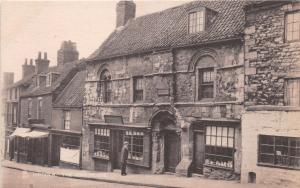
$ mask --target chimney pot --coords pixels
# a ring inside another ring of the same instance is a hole
[[[41,59],[41,52],[38,52],[38,59]]]
[[[27,58],[25,58],[25,65],[27,65]]]
[[[33,59],[30,59],[30,65],[34,64],[33,63]]]
[[[47,60],[47,52],[44,52],[44,59]]]

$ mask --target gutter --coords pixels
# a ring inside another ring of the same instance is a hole
[[[130,55],[149,53],[154,53],[158,51],[165,51],[169,50],[169,51],[173,50],[178,49],[189,47],[194,47],[206,45],[215,44],[232,41],[240,41],[244,38],[241,36],[240,37],[236,37],[228,39],[217,40],[213,41],[202,42],[202,43],[189,44],[178,46],[173,47],[169,46],[167,47],[155,48],[147,50],[134,52],[121,54],[122,55],[114,55],[102,58],[87,59],[86,62],[87,63],[94,63],[97,61],[111,60],[112,59],[127,56],[132,56]]]

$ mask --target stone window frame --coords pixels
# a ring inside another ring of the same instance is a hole
[[[145,89],[144,84],[145,86],[144,81],[144,77],[142,76],[134,76],[132,79],[132,86],[133,90],[132,101],[137,103],[138,102],[143,102],[145,98]],[[142,86],[142,90],[141,88],[136,88],[137,84],[136,86],[137,80],[141,80],[142,84],[143,82]],[[142,99],[137,99],[137,95],[138,93],[136,92],[142,92]]]
[[[63,126],[64,130],[70,130],[71,120],[71,111],[69,110],[64,110],[63,113]]]
[[[102,93],[103,98],[103,102],[105,103],[112,102],[112,84],[111,75],[110,71],[106,68],[105,68],[101,71],[100,75],[99,80],[97,87],[98,98]],[[109,75],[104,75],[106,73]]]
[[[109,160],[110,156],[110,134],[111,130],[108,128],[95,128],[94,131],[94,146],[93,157],[95,157],[103,159]]]
[[[294,81],[298,82],[298,89],[300,92],[300,77],[287,77],[286,79],[285,77],[284,88],[285,88],[284,91],[284,104],[287,106],[292,106],[299,107],[300,105],[300,95],[298,92],[298,105],[291,105],[291,101],[290,101],[291,99],[289,93],[289,83],[290,81]]]
[[[129,143],[128,147],[129,153],[128,158],[132,160],[141,161],[143,161],[144,157],[144,132],[140,131],[130,130],[126,130],[124,136],[124,140],[128,142]]]
[[[293,39],[293,36],[291,40],[288,40],[288,27],[289,23],[288,20],[288,16],[292,14],[294,15],[295,14],[299,14],[299,17],[300,15],[300,10],[294,10],[292,11],[286,12],[285,15],[285,20],[284,18],[285,24],[285,30],[284,28],[285,35],[284,33],[285,42],[293,42],[300,41],[300,17],[299,18],[298,23],[299,21],[298,36],[299,34],[298,39]],[[292,28],[293,26],[295,22],[296,23],[295,21],[294,23],[294,18],[293,17]],[[294,29],[293,27],[292,29],[292,33],[294,30]]]
[[[279,168],[286,168],[291,169],[300,170],[300,155],[298,155],[297,157],[297,152],[300,154],[300,137],[278,136],[273,135],[259,134],[258,137],[258,154],[257,158],[258,164],[259,166],[263,166]],[[298,161],[298,167],[294,165],[291,164],[292,160],[291,159],[293,158]],[[292,149],[293,151],[294,149],[295,155],[292,154]],[[292,142],[295,142],[293,147]],[[262,158],[262,156],[264,156],[267,158]],[[277,143],[280,141],[279,145]],[[282,164],[284,163],[289,163],[287,164]],[[264,136],[265,140],[263,138]],[[268,161],[265,160],[270,160]]]
[[[214,74],[216,77],[217,73],[217,70],[215,66],[210,66],[208,67],[197,67],[195,68],[196,72],[196,101],[204,102],[206,101],[211,102],[209,101],[214,101],[216,96],[216,79],[214,79],[213,84],[213,98],[201,98],[200,89],[200,87],[199,87],[201,84],[200,78],[201,74],[199,74],[205,70],[212,69],[213,69]]]
[[[205,126],[205,161],[204,165],[217,167],[222,168],[230,169],[233,170],[234,168],[234,163],[235,141],[235,135],[236,131],[234,126],[226,125],[220,125],[212,123]],[[226,158],[232,161],[231,166],[230,163],[220,163],[221,161],[217,164],[217,158]],[[221,154],[217,154],[217,149],[222,150],[222,149],[229,150],[226,152],[231,152],[230,156],[228,155]],[[209,147],[213,148],[211,153],[207,152],[209,151]],[[210,157],[213,157],[215,161],[211,160],[210,162]],[[226,137],[226,142],[222,140]],[[218,144],[218,140],[220,141],[220,145]],[[227,131],[223,132],[225,128]],[[215,129],[215,133],[211,133],[214,131]],[[223,146],[224,143],[227,146]],[[230,135],[230,130],[232,130]],[[225,133],[225,135],[222,134]],[[228,141],[231,140],[231,142]]]

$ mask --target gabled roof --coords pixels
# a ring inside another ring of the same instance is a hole
[[[88,59],[90,60],[103,59],[132,54],[150,51],[158,49],[172,48],[200,44],[229,39],[238,38],[243,31],[244,21],[244,16],[243,7],[245,3],[244,1],[195,1],[162,11],[136,18],[130,21],[123,27],[118,27]],[[204,31],[196,34],[188,34],[188,12],[197,7],[205,7],[209,9],[214,10],[217,14],[214,21],[211,26]]]
[[[76,73],[76,72],[80,71],[80,64],[84,64],[86,62],[82,61],[77,61],[73,62],[65,63],[64,66],[60,66],[50,67],[48,71],[46,72],[41,73],[41,74],[45,74],[49,72],[55,72],[60,74],[58,78],[51,84],[51,86],[46,87],[45,85],[43,86],[39,86],[37,87],[34,82],[31,85],[25,92],[21,94],[21,97],[37,96],[42,95],[49,94],[60,88],[62,84],[72,78]],[[35,77],[37,76],[36,74]]]
[[[68,84],[57,98],[53,105],[55,107],[82,107],[84,94],[84,88],[85,76],[85,71],[83,70],[84,71],[77,72],[75,76],[73,78]]]
[[[31,74],[18,81],[14,83],[10,86],[6,87],[8,88],[12,88],[17,87],[24,85],[30,85],[34,76],[34,74]]]

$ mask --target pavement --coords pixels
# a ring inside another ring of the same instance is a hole
[[[2,163],[2,167],[24,171],[28,172],[41,174],[51,176],[55,176],[68,178],[72,178],[84,180],[89,180],[101,182],[120,184],[129,185],[140,187],[144,186],[145,187],[172,188],[184,188],[182,187],[191,188],[199,187],[212,188],[228,187],[233,188],[258,188],[256,187],[265,188],[270,187],[275,188],[278,186],[274,185],[269,185],[247,184],[242,184],[237,181],[213,180],[202,177],[179,177],[174,175],[166,174],[129,174],[126,176],[121,176],[120,173],[114,172],[106,172],[92,171],[72,169],[68,169],[57,167],[46,167],[42,166],[19,163],[12,161],[4,160],[0,163]]]

